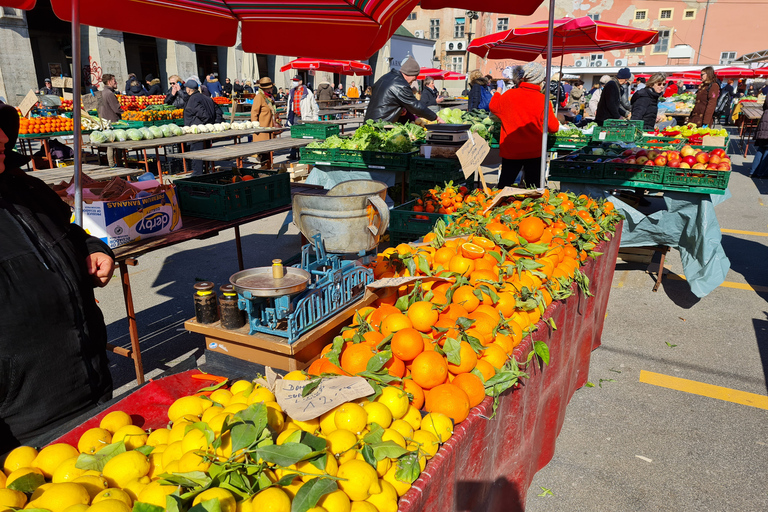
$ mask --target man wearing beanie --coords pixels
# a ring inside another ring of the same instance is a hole
[[[522,67],[522,80],[517,88],[511,89],[503,93],[495,92],[490,103],[490,111],[502,120],[500,143],[500,152],[502,163],[498,186],[502,188],[513,184],[519,172],[523,172],[523,187],[538,187],[540,183],[541,159],[541,149],[544,125],[544,112],[545,96],[542,90],[546,70],[539,63],[529,62]],[[549,133],[558,132],[559,126],[551,102],[547,101],[548,115],[547,129]]]
[[[391,122],[405,122],[407,113],[430,120],[437,120],[437,114],[422,106],[420,102],[414,95],[411,89],[411,84],[416,80],[420,70],[418,63],[412,58],[408,58],[403,63],[400,70],[392,70],[374,84],[371,98],[365,116],[365,120],[383,120]]]
[[[597,107],[595,118],[595,122],[601,127],[606,119],[620,119],[626,117],[629,111],[622,103],[622,98],[624,85],[628,82],[631,77],[631,73],[629,68],[621,68],[615,77],[607,82],[603,88]]]

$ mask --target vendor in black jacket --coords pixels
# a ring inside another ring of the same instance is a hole
[[[433,77],[426,77],[424,81],[424,87],[421,93],[421,103],[424,108],[427,108],[431,106],[438,106],[443,100],[436,88],[434,83],[435,81]]]
[[[34,438],[80,415],[111,398],[112,384],[106,352],[107,333],[103,318],[95,300],[93,286],[106,286],[114,271],[113,253],[102,241],[86,234],[82,228],[70,222],[70,208],[42,181],[25,173],[21,168],[29,159],[13,151],[19,128],[19,117],[15,109],[0,102],[0,297],[4,298],[0,317],[0,454],[20,444],[34,443]]]
[[[365,119],[382,120],[393,122],[404,122],[408,120],[407,113],[430,120],[439,120],[437,114],[426,108],[415,97],[411,89],[411,84],[416,80],[420,70],[418,63],[412,58],[408,58],[402,65],[400,70],[392,70],[381,78],[374,84],[372,96],[366,112]]]
[[[184,122],[184,126],[190,126],[202,124],[209,124],[221,122],[222,118],[221,109],[215,104],[211,98],[199,92],[199,85],[194,79],[188,79],[185,83],[186,92],[188,96],[183,115]],[[198,176],[203,174],[203,164],[202,160],[193,160],[191,164],[192,168],[192,176]],[[205,142],[196,142],[189,145],[190,151],[198,151],[205,148]]]
[[[655,73],[648,81],[645,87],[635,92],[631,99],[631,119],[636,120],[643,120],[645,131],[650,131],[654,130],[657,122],[661,122],[665,119],[664,115],[659,116],[658,111],[658,103],[665,87],[666,75],[659,73]]]
[[[627,81],[632,77],[629,68],[621,68],[618,73],[617,76],[606,83],[602,90],[595,117],[595,122],[601,127],[606,119],[620,119],[626,117],[629,112],[622,104],[622,88]]]

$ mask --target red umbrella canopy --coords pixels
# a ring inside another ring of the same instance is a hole
[[[755,76],[761,77],[768,76],[768,66],[764,67],[762,67],[753,69]]]
[[[245,52],[320,58],[353,59],[367,59],[382,47],[417,4],[419,0],[287,0],[283,2],[260,0],[111,0],[107,4],[102,0],[79,0],[81,24],[151,36],[209,45],[232,46],[236,43],[238,23],[241,23],[241,43]],[[55,15],[66,21],[71,21],[72,2],[77,0],[51,0]],[[0,0],[4,3],[13,2],[34,5],[34,0]],[[337,35],[343,37],[343,45],[336,40]]]
[[[757,76],[754,70],[748,68],[734,67],[729,67],[725,68],[722,68],[715,71],[716,75],[721,78],[752,78]]]
[[[658,31],[639,29],[633,27],[593,20],[587,16],[579,18],[564,18],[555,20],[553,38],[553,56],[576,53],[587,53],[632,48],[655,43],[658,39]],[[546,53],[548,41],[548,21],[544,20],[487,36],[472,40],[467,51],[492,59],[504,59],[533,60],[539,56]]]
[[[346,61],[322,59],[304,58],[300,58],[292,61],[280,68],[280,72],[285,72],[291,69],[300,70],[309,70],[322,71],[350,75],[368,75],[372,74],[372,70],[369,65],[356,61]]]
[[[427,76],[431,77],[435,79],[441,79],[447,72],[440,69],[434,68],[421,68],[419,75],[417,77],[418,80],[424,80]]]
[[[449,71],[441,78],[444,80],[465,80],[466,78],[466,74],[456,73],[458,72]]]
[[[31,10],[35,4],[35,0],[2,0],[2,6],[21,9],[26,10]]]
[[[420,5],[424,9],[435,10],[445,8],[469,9],[480,12],[493,13],[523,15],[530,15],[534,13],[538,7],[542,4],[543,0],[517,0],[513,1],[507,0],[422,0]]]

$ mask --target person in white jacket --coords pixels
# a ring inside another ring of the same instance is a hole
[[[310,93],[300,100],[301,121],[319,121],[319,107],[315,99],[314,94]]]
[[[594,117],[596,113],[598,104],[602,93],[602,89],[606,83],[608,83],[611,79],[611,77],[607,75],[603,75],[599,80],[600,86],[592,95],[588,103],[588,108],[587,117]]]

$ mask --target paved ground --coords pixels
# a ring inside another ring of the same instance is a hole
[[[737,157],[731,184],[733,198],[716,208],[722,229],[748,231],[760,234],[723,232],[723,245],[732,263],[726,284],[698,301],[682,280],[665,277],[662,290],[652,293],[653,277],[646,272],[647,265],[618,263],[612,288],[602,346],[593,353],[589,377],[594,387],[578,390],[571,401],[553,460],[537,474],[528,494],[527,511],[768,511],[768,426],[766,410],[639,382],[641,370],[766,396],[768,361],[768,270],[764,264],[768,250],[768,182],[747,179],[743,159]],[[193,241],[141,257],[139,266],[131,269],[145,370],[150,378],[182,358],[203,355],[202,337],[185,331],[182,323],[193,315],[192,286],[197,278],[223,283],[237,270],[233,233],[226,232],[205,241]],[[284,224],[285,214],[242,227],[246,267],[266,265],[275,257],[288,258],[300,249],[296,227]],[[113,343],[128,345],[127,325],[119,282],[115,280],[97,293]],[[116,387],[130,388],[134,378],[132,363],[123,357],[110,356]],[[679,256],[673,251],[665,264],[672,274],[682,274]]]

